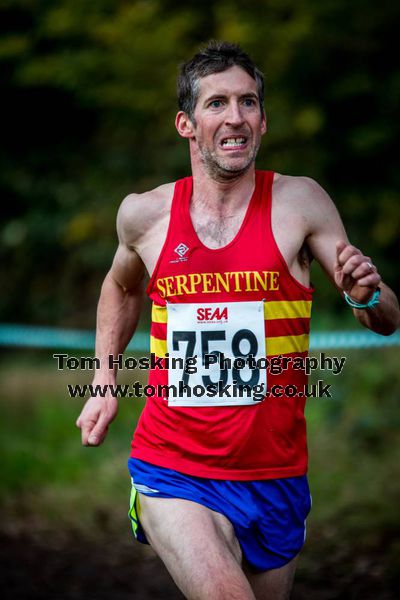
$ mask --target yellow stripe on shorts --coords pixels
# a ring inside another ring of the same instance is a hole
[[[133,483],[131,487],[130,502],[130,508],[128,514],[131,521],[132,531],[136,539],[137,537],[137,533],[141,511],[140,498],[136,489]]]
[[[138,521],[138,517],[136,509],[136,505],[137,491],[134,485],[133,484],[131,488],[130,501],[130,508],[128,514],[129,517],[131,521],[132,530],[135,537],[136,538],[137,537]]]

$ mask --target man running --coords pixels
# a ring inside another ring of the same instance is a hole
[[[261,140],[267,128],[263,102],[263,75],[237,45],[214,41],[182,66],[178,83],[179,105],[175,128],[189,143],[192,176],[142,194],[131,194],[123,201],[117,217],[119,247],[103,285],[98,308],[96,351],[103,367],[96,376],[96,384],[115,384],[116,373],[107,369],[108,357],[122,353],[135,331],[140,312],[146,271],[150,276],[147,292],[152,301],[151,352],[155,362],[148,381],[158,392],[147,400],[133,439],[129,466],[132,477],[131,519],[136,538],[153,546],[186,597],[194,599],[283,599],[289,597],[297,558],[305,537],[305,521],[311,505],[307,479],[307,451],[304,412],[306,375],[294,366],[307,356],[312,295],[309,277],[311,259],[316,259],[353,309],[355,317],[366,327],[385,335],[392,333],[399,323],[399,307],[393,292],[383,283],[371,259],[350,244],[334,204],[321,187],[311,179],[255,170],[255,160]],[[101,445],[117,410],[117,398],[89,398],[78,419],[83,445]],[[283,366],[279,373],[264,365],[275,357]],[[286,392],[288,384],[298,390],[294,396]],[[179,390],[178,395],[166,391],[167,384]],[[273,387],[284,391],[277,397],[270,393]],[[194,359],[196,369],[188,369],[189,359]],[[180,359],[177,366],[171,367],[171,359]]]

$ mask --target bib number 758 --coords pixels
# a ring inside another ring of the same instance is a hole
[[[188,304],[168,305],[168,326],[167,343],[170,359],[177,358],[183,359],[183,367],[169,370],[168,384],[182,390],[178,396],[169,396],[169,404],[176,406],[210,406],[254,404],[253,389],[256,385],[259,399],[259,392],[266,389],[266,369],[250,368],[246,359],[250,356],[256,360],[265,357],[265,332],[263,302],[253,302],[214,304],[210,305]],[[211,319],[204,319],[204,314],[209,314]],[[213,308],[207,313],[208,306]]]

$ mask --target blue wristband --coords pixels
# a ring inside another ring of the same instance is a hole
[[[368,303],[360,303],[354,300],[345,292],[343,292],[346,302],[353,308],[359,309],[363,309],[372,308],[378,304],[379,304],[380,300],[381,289],[378,287],[371,298]]]

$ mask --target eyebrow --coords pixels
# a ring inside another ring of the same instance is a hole
[[[222,93],[216,93],[204,99],[203,104],[206,104],[214,100],[219,99],[227,99],[228,97],[226,94]],[[241,94],[238,99],[249,98],[253,98],[257,100],[259,100],[258,95],[254,92],[247,92],[249,93]]]

